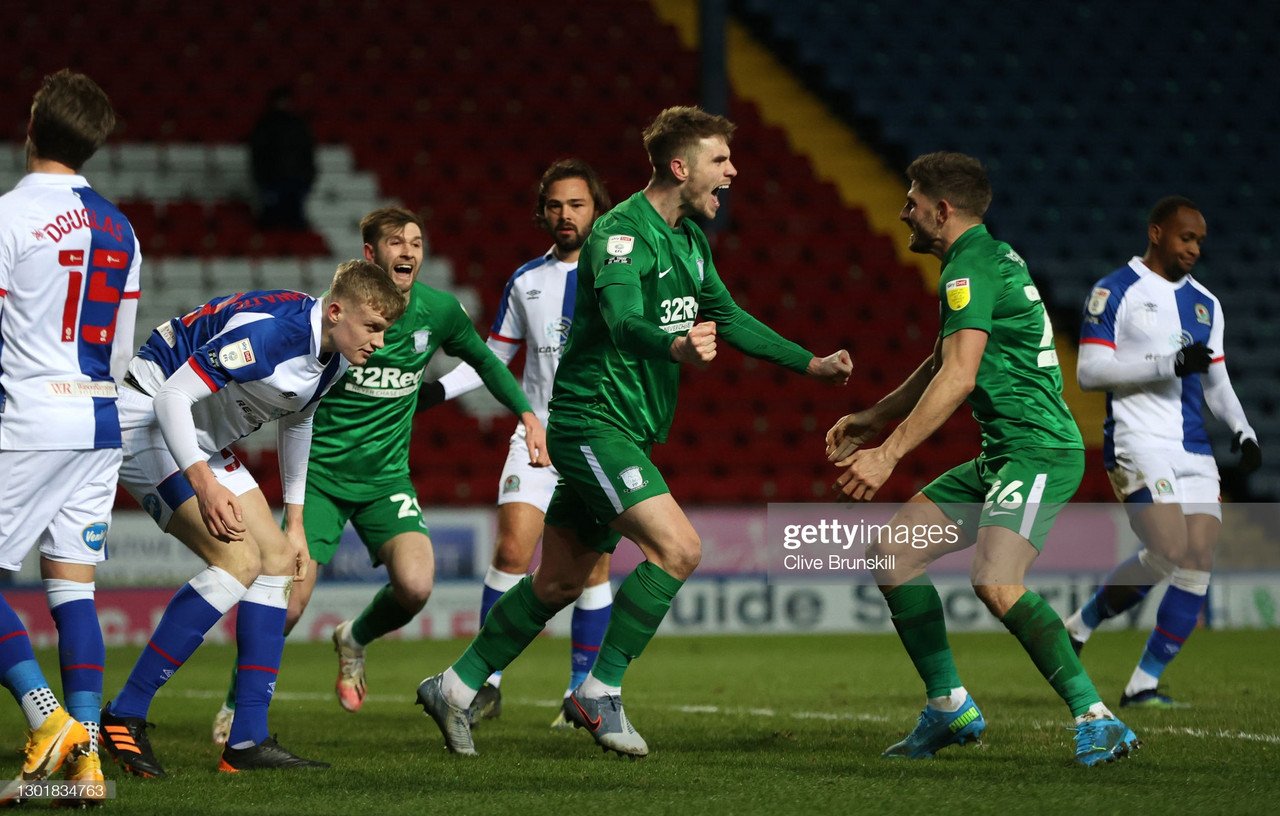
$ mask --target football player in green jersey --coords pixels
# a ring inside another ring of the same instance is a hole
[[[648,186],[598,219],[580,254],[574,319],[555,380],[548,430],[548,449],[561,477],[548,506],[541,564],[495,603],[475,640],[453,667],[420,683],[417,699],[439,727],[451,752],[475,754],[467,709],[489,674],[513,661],[558,610],[575,600],[601,557],[626,536],[638,545],[647,559],[619,586],[608,628],[592,671],[563,703],[565,719],[589,731],[602,748],[635,757],[648,755],[648,746],[623,713],[620,682],[629,663],[642,652],[701,557],[701,541],[649,457],[653,445],[665,441],[673,416],[682,364],[707,365],[716,357],[718,337],[748,354],[830,383],[844,384],[852,368],[848,353],[842,350],[822,359],[784,338],[738,307],[719,278],[706,237],[690,216],[715,217],[720,195],[738,173],[730,159],[731,121],[690,106],[665,109],[643,133],[653,172]]]
[[[945,746],[979,740],[987,725],[961,682],[948,645],[940,597],[924,571],[936,557],[977,544],[970,576],[977,596],[1020,642],[1047,681],[1067,704],[1076,722],[1076,761],[1087,766],[1122,758],[1139,746],[1135,734],[1108,711],[1072,648],[1060,617],[1041,597],[1024,587],[1024,575],[1039,553],[1055,517],[1077,489],[1083,473],[1083,442],[1061,393],[1062,384],[1049,317],[1023,260],[1010,246],[991,237],[982,221],[992,197],[985,170],[977,159],[957,153],[932,153],[917,158],[906,171],[911,184],[900,217],[911,229],[910,249],[943,259],[939,287],[941,328],[934,352],[896,389],[871,408],[842,417],[826,436],[828,458],[843,470],[836,484],[852,500],[870,501],[902,458],[933,434],[966,399],[982,433],[982,452],[975,460],[956,466],[930,483],[895,514],[890,528],[949,530],[948,542],[921,547],[908,536],[891,534],[868,547],[868,555],[892,565],[875,573],[901,639],[925,685],[927,704],[913,732],[884,752],[885,757],[926,758]],[[878,448],[860,448],[896,419],[902,420]]]
[[[339,658],[339,672],[335,688],[341,707],[353,713],[361,708],[366,692],[364,667],[365,647],[375,639],[406,625],[426,604],[434,582],[434,557],[428,530],[409,475],[408,458],[413,418],[425,366],[439,348],[475,367],[488,390],[522,420],[530,465],[548,467],[544,430],[511,372],[486,345],[455,296],[416,281],[423,258],[423,222],[407,208],[391,207],[371,211],[361,222],[365,258],[385,269],[408,302],[404,316],[387,331],[384,345],[362,366],[352,368],[321,402],[315,416],[303,517],[312,563],[305,580],[293,586],[285,633],[296,624],[312,595],[319,566],[328,563],[338,549],[344,527],[351,520],[375,565],[386,564],[389,581],[354,620],[341,622],[332,635]],[[225,741],[234,712],[226,703],[214,721],[214,741]]]

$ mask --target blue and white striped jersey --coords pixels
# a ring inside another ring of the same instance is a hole
[[[1096,283],[1086,304],[1080,342],[1082,347],[1094,344],[1114,349],[1116,362],[1151,361],[1169,357],[1186,345],[1200,341],[1213,350],[1213,367],[1223,365],[1224,322],[1219,300],[1190,275],[1174,283],[1147,268],[1138,256]],[[1213,454],[1204,420],[1205,390],[1200,374],[1180,378],[1170,377],[1151,382],[1116,386],[1107,392],[1107,419],[1104,426],[1104,457],[1110,467],[1117,451],[1171,447],[1201,454]]]
[[[116,341],[132,345],[133,324],[116,326],[122,300],[139,297],[141,254],[133,229],[119,209],[93,190],[83,176],[52,173],[30,173],[0,201],[0,450],[80,450],[121,447],[121,435],[110,363]]]
[[[348,368],[347,360],[335,352],[320,359],[322,302],[304,293],[286,290],[244,292],[216,298],[184,316],[171,319],[155,329],[128,368],[143,390],[153,395],[176,370],[188,365],[214,393],[192,407],[199,447],[210,455],[274,420],[304,410],[317,401]]]

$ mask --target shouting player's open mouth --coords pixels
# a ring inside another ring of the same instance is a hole
[[[403,289],[407,287],[415,279],[414,270],[414,264],[407,262],[396,263],[392,268],[392,273],[393,279],[398,286]]]
[[[712,189],[711,198],[709,209],[712,214],[716,213],[721,205],[720,198],[721,193],[727,190],[731,186],[727,182]]]

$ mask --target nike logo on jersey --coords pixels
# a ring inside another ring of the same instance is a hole
[[[658,277],[663,278],[672,271],[673,267],[668,267],[667,269],[659,273]]]

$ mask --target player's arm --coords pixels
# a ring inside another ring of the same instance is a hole
[[[1210,368],[1213,350],[1202,342],[1191,344],[1169,355],[1150,359],[1118,360],[1115,345],[1081,337],[1077,366],[1077,381],[1083,390],[1110,391],[1206,373]]]
[[[610,338],[618,349],[646,359],[674,361],[672,350],[674,337],[644,317],[642,290],[638,284],[618,282],[605,285],[597,291],[602,317],[609,331]]]
[[[870,408],[848,414],[840,418],[828,432],[825,439],[827,458],[834,463],[845,459],[858,448],[878,435],[883,428],[891,422],[907,415],[917,405],[941,364],[942,342],[940,337],[933,351],[905,381]]]
[[[507,408],[518,415],[531,411],[531,407],[513,374],[486,344],[459,305],[456,309],[452,326],[442,345],[446,352],[460,359],[474,369],[487,389]]]
[[[135,291],[132,297],[126,292],[118,306],[110,360],[110,370],[112,378],[118,383],[122,381],[136,349],[134,343],[134,333],[139,300]]]
[[[1231,384],[1224,360],[1219,358],[1211,366],[1204,380],[1204,394],[1206,402],[1214,416],[1226,423],[1232,430],[1234,434],[1230,452],[1241,454],[1240,466],[1247,474],[1256,470],[1261,466],[1261,454],[1256,433],[1249,424],[1242,405]]]
[[[715,356],[715,323],[706,322],[695,325],[684,335],[672,335],[645,316],[645,306],[641,281],[643,277],[657,275],[657,261],[652,248],[629,225],[617,224],[620,234],[611,236],[605,241],[589,240],[584,246],[579,261],[580,280],[590,281],[611,340],[617,349],[643,359],[702,365],[709,363]]]
[[[423,411],[474,390],[484,385],[484,381],[474,367],[465,362],[460,364],[436,381],[424,383],[419,390],[416,411]],[[513,360],[522,344],[518,341],[491,334],[485,344],[506,367]]]
[[[492,395],[519,417],[526,431],[526,443],[530,458],[530,464],[536,467],[544,467],[550,464],[545,445],[545,431],[514,376],[507,367],[506,362],[498,358],[482,339],[459,304],[456,311],[453,327],[442,345],[448,353],[461,359],[474,369]]]
[[[128,366],[136,350],[134,339],[137,313],[140,295],[140,277],[142,256],[139,242],[135,236],[134,254],[121,299],[118,305],[110,362],[111,377],[118,383],[122,382]]]
[[[1079,348],[1077,367],[1077,382],[1084,391],[1113,391],[1122,388],[1172,380],[1182,376],[1204,373],[1209,367],[1211,350],[1203,344],[1194,344],[1169,355],[1152,359],[1140,359],[1118,360],[1115,346],[1082,339]]]
[[[967,327],[948,335],[942,342],[942,362],[938,371],[930,380],[916,405],[879,447],[856,451],[835,465],[848,468],[836,481],[841,492],[853,499],[869,501],[888,478],[900,460],[940,428],[972,391],[988,338],[987,332]]]
[[[519,270],[508,279],[504,287],[502,305],[491,327],[487,344],[492,352],[507,366],[514,358],[523,342],[527,321],[521,300],[516,295],[516,283],[520,276]],[[474,367],[467,363],[463,363],[435,382],[424,384],[420,390],[416,410],[421,411],[471,391],[483,385],[484,381]]]
[[[213,394],[220,385],[199,368],[200,364],[195,356],[170,376],[155,395],[154,408],[163,438],[170,453],[194,490],[202,518],[210,534],[220,541],[228,542],[242,540],[246,529],[239,501],[229,490],[219,483],[208,464],[207,456],[199,447],[192,408],[199,401]]]
[[[717,333],[732,346],[747,355],[771,362],[796,372],[837,384],[845,384],[851,369],[851,361],[847,352],[841,350],[825,358],[819,358],[803,347],[787,339],[742,308],[735,302],[720,278],[713,264],[708,261],[705,266],[703,285],[700,297],[700,313],[717,324]]]
[[[284,503],[284,532],[294,550],[295,564],[295,581],[304,580],[310,560],[303,520],[303,509],[308,465],[313,429],[313,417],[319,402],[314,402],[303,411],[280,418],[277,422],[277,442]]]
[[[1241,454],[1240,467],[1245,473],[1251,473],[1261,467],[1261,454],[1256,433],[1249,424],[1243,408],[1231,384],[1225,362],[1225,354],[1214,357],[1203,380],[1205,400],[1214,416],[1226,423],[1234,433],[1230,452]],[[1215,319],[1211,327],[1209,342],[1213,347],[1222,348],[1224,344],[1224,317],[1220,303],[1214,302]]]
[[[1127,316],[1127,303],[1119,296],[1114,295],[1100,284],[1093,289],[1084,309],[1077,365],[1077,382],[1083,390],[1108,391],[1172,380],[1189,375],[1205,373],[1209,367],[1212,350],[1203,343],[1192,344],[1169,355],[1152,358],[1120,359],[1117,353],[1117,326],[1123,324]]]
[[[975,387],[977,375],[993,324],[996,301],[1006,282],[996,269],[972,264],[945,266],[938,285],[942,316],[939,344],[935,348],[935,371],[931,378],[919,368],[904,386],[893,408],[901,408],[912,395],[912,390],[927,381],[907,416],[879,447],[857,450],[836,462],[837,467],[847,468],[837,481],[837,489],[854,500],[870,501],[902,458],[936,431],[954,412]]]

